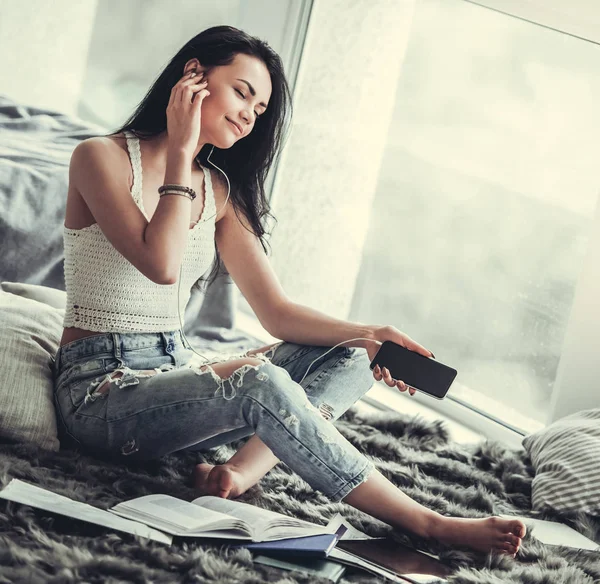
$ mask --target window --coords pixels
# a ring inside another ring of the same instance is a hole
[[[533,431],[546,423],[566,331],[598,199],[597,160],[599,156],[600,114],[593,98],[600,92],[600,52],[596,44],[464,1],[420,0],[416,6],[409,45],[398,84],[395,110],[388,138],[349,320],[392,323],[460,371],[448,398],[522,432]]]
[[[81,118],[111,129],[120,125],[130,116],[160,72],[185,42],[206,28],[222,24],[229,24],[264,39],[281,55],[291,86],[295,79],[301,46],[303,41],[313,0],[246,0],[242,2],[227,0],[216,2],[209,0],[163,2],[162,0],[103,0],[98,5],[89,52],[88,63],[78,113]]]

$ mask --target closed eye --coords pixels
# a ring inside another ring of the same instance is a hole
[[[240,90],[236,88],[235,87],[235,91],[242,97],[240,98],[246,99],[246,95]],[[255,118],[257,121],[261,116],[263,114],[259,114],[255,111],[254,110]]]

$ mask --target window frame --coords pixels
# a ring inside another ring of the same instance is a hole
[[[562,352],[552,393],[550,410],[545,423],[550,424],[558,419],[578,411],[600,407],[600,394],[597,385],[600,375],[595,348],[600,346],[600,312],[593,310],[600,294],[600,196],[599,192],[585,260],[575,290],[574,300],[565,333]],[[546,0],[543,4],[533,0],[463,0],[537,25],[552,29],[558,33],[573,36],[584,42],[600,43],[600,29],[596,26],[600,16],[600,10],[587,1],[577,0],[567,3],[556,0]]]

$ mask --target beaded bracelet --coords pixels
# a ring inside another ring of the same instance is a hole
[[[159,195],[168,189],[169,190],[182,192],[187,193],[191,196],[192,200],[196,198],[196,194],[194,190],[190,187],[182,185],[172,184],[165,184],[158,188]]]

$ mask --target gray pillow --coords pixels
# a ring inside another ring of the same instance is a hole
[[[522,444],[529,454],[535,471],[532,487],[532,507],[536,510],[548,509],[561,512],[582,512],[600,517],[600,408],[578,412],[558,420],[547,427],[524,438]]]
[[[4,291],[37,301],[55,308],[65,310],[66,306],[66,292],[44,286],[14,282],[1,282],[1,287]]]

